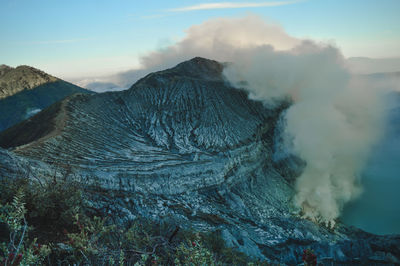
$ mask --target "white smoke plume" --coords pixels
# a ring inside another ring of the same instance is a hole
[[[213,19],[189,29],[185,38],[176,44],[165,49],[151,53],[143,57],[141,61],[143,68],[140,73],[153,71],[171,67],[180,62],[198,56],[232,63],[225,71],[225,75],[232,84],[247,89],[251,97],[271,106],[281,99],[291,98],[293,103],[286,113],[285,144],[291,151],[306,161],[306,167],[296,182],[296,194],[294,198],[294,204],[301,209],[306,217],[328,223],[338,217],[344,204],[360,194],[359,176],[370,151],[380,134],[383,113],[379,95],[365,82],[352,76],[346,65],[346,61],[338,49],[328,44],[321,44],[311,41],[302,40],[289,36],[279,25],[268,23],[253,14],[242,18],[225,18]],[[126,77],[132,77],[133,73],[126,73]]]
[[[295,205],[302,209],[304,216],[327,223],[331,223],[339,216],[344,204],[359,195],[360,191],[359,182],[359,177],[371,149],[378,139],[382,129],[383,111],[380,95],[365,82],[350,75],[346,67],[344,59],[339,50],[329,45],[316,44],[310,41],[303,41],[302,43],[287,51],[275,51],[272,46],[262,46],[255,49],[242,49],[237,52],[234,62],[225,72],[226,77],[234,84],[242,87],[245,80],[245,88],[250,91],[253,99],[261,100],[267,104],[274,104],[277,100],[290,97],[293,103],[286,113],[286,119],[285,140],[287,145],[293,152],[306,161],[306,166],[303,172],[296,182],[296,195],[294,199]]]
[[[218,18],[209,20],[201,24],[190,27],[186,32],[185,38],[177,43],[164,49],[146,54],[140,58],[141,68],[127,71],[108,77],[108,81],[122,88],[128,88],[140,78],[149,73],[173,67],[177,64],[197,56],[216,60],[222,62],[232,61],[235,52],[240,48],[245,48],[256,47],[267,44],[274,45],[275,49],[282,50],[291,48],[301,41],[288,35],[284,31],[279,25],[272,23],[265,23],[265,21],[256,15],[247,15],[249,16],[234,18]],[[100,84],[94,84],[89,87],[99,87]],[[80,83],[86,86],[87,83]]]
[[[191,59],[194,56],[209,58],[220,61],[226,61],[233,58],[238,49],[247,48],[255,48],[266,44],[274,46],[278,50],[284,50],[292,48],[301,41],[288,35],[284,31],[279,25],[271,23],[266,23],[260,17],[253,15],[240,18],[222,18],[212,19],[201,24],[193,26],[187,30],[186,37],[175,45],[169,47],[163,50],[154,52],[141,58],[142,65],[147,69],[151,69],[156,67],[162,69],[173,66],[183,61]]]

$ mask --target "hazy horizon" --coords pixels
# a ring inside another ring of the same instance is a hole
[[[396,11],[400,9],[400,2],[394,0],[376,1],[318,1],[314,0],[278,1],[233,1],[229,2],[203,1],[151,1],[138,4],[123,0],[117,4],[106,1],[71,1],[63,3],[46,0],[31,2],[26,0],[20,1],[5,0],[0,3],[0,32],[2,39],[0,46],[0,63],[12,66],[29,65],[66,80],[78,83],[83,80],[110,76],[126,71],[143,68],[141,58],[155,51],[161,51],[182,41],[190,28],[216,18],[236,19],[251,14],[259,17],[267,23],[278,25],[289,35],[299,39],[309,39],[330,44],[338,47],[346,58],[358,57],[394,59],[400,62],[400,21]]]

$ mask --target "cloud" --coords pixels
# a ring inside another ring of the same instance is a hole
[[[400,72],[400,58],[377,58],[357,57],[353,57],[348,59],[348,63],[353,73],[358,74],[368,74],[384,72]]]
[[[149,73],[171,67],[183,61],[188,60],[196,56],[215,59],[222,62],[230,60],[235,52],[238,48],[254,47],[262,45],[272,45],[278,50],[288,49],[300,43],[300,40],[292,37],[285,33],[281,26],[272,22],[268,23],[256,15],[248,15],[244,17],[232,18],[218,18],[209,20],[201,24],[192,26],[186,31],[186,35],[182,40],[171,46],[145,54],[139,60],[140,64],[139,68],[123,72],[109,77],[107,81],[111,82],[121,87],[127,88],[140,78]]]
[[[299,0],[295,1],[285,1],[263,2],[238,2],[240,3],[232,2],[226,2],[210,3],[206,3],[189,6],[177,8],[169,9],[165,11],[174,12],[183,12],[200,10],[223,9],[233,9],[242,8],[265,7],[271,7],[287,5],[294,4],[300,2]]]
[[[128,88],[122,88],[115,84],[111,82],[95,81],[91,80],[87,81],[84,80],[79,82],[78,81],[77,85],[96,92],[115,91],[125,90]]]

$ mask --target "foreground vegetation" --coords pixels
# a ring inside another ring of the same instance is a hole
[[[268,265],[264,262],[254,261],[240,252],[225,246],[224,242],[217,232],[204,233],[193,230],[185,230],[175,224],[151,221],[139,217],[129,225],[114,224],[107,215],[97,212],[95,217],[88,203],[85,191],[79,183],[55,180],[36,182],[23,178],[11,181],[2,180],[0,187],[0,265],[176,265]]]

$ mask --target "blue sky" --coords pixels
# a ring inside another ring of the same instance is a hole
[[[278,23],[292,36],[334,42],[340,47],[346,57],[360,56],[373,57],[400,57],[400,0],[316,0],[284,1],[280,0],[266,1],[255,0],[239,1],[185,1],[171,0],[167,1],[101,0],[72,0],[66,1],[44,0],[0,0],[0,62],[13,66],[24,64],[31,65],[63,78],[101,75],[133,68],[138,66],[138,58],[150,51],[168,46],[183,38],[186,29],[193,25],[201,23],[211,18],[241,16],[251,12]]]

